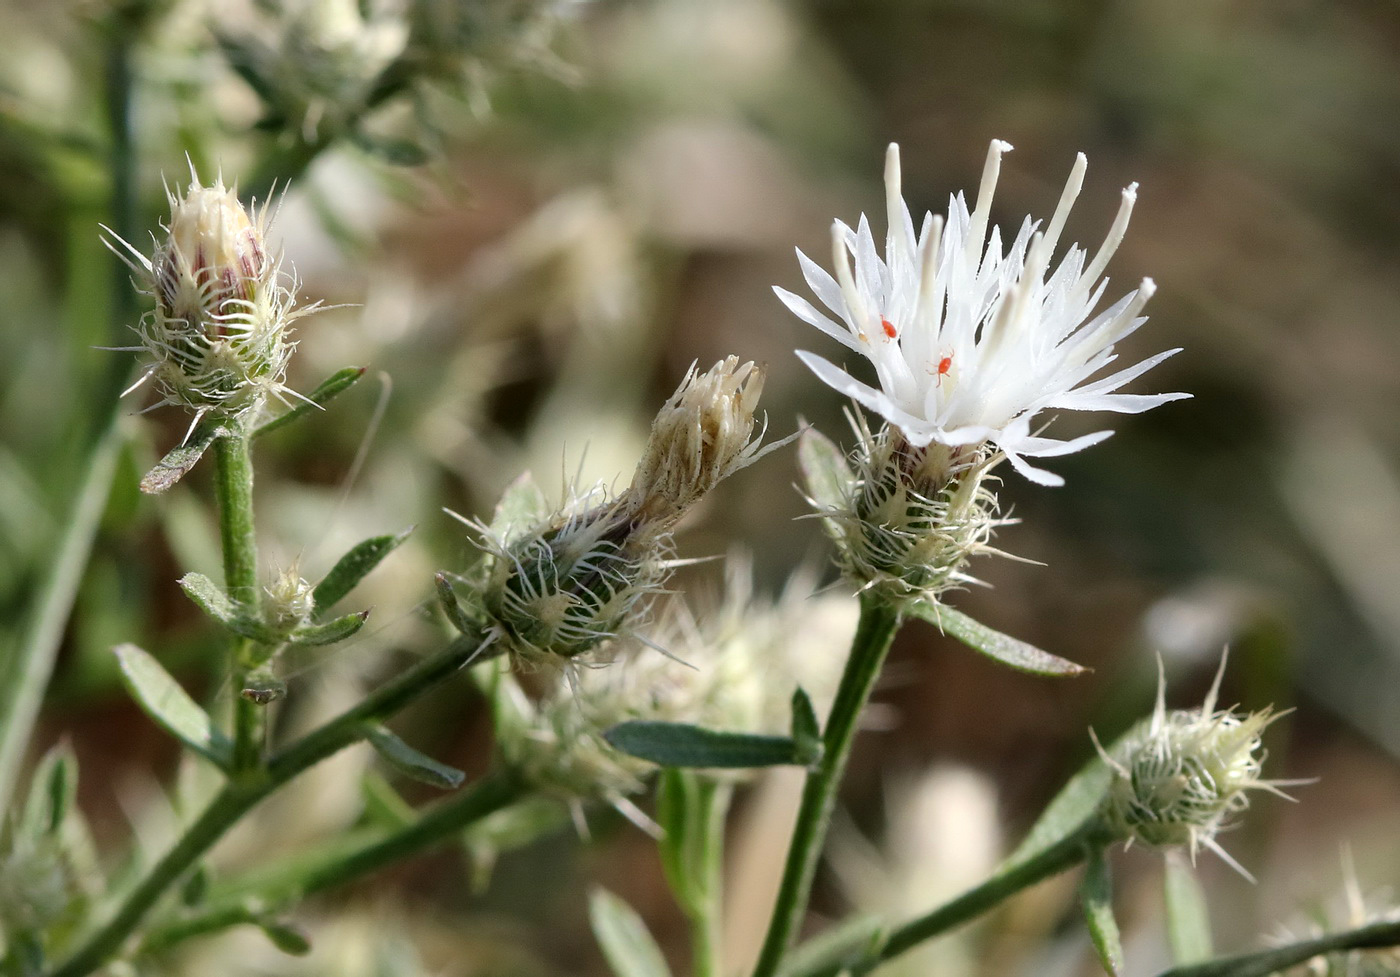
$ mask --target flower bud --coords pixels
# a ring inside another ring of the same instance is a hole
[[[485,613],[516,657],[537,662],[572,658],[630,630],[669,570],[670,535],[642,531],[629,518],[624,506],[610,502],[589,506],[590,494],[575,500],[550,522],[507,541],[486,533],[486,578],[480,589]]]
[[[1261,746],[1261,734],[1279,716],[1270,709],[1242,715],[1215,707],[1225,661],[1200,709],[1167,711],[1164,704],[1165,680],[1161,679],[1153,715],[1144,727],[1124,739],[1110,755],[1099,749],[1114,774],[1099,812],[1108,828],[1130,845],[1137,841],[1152,848],[1185,846],[1193,859],[1199,847],[1209,848],[1248,878],[1248,873],[1221,848],[1214,838],[1249,806],[1248,790],[1261,789],[1286,797],[1277,787],[1284,782],[1261,780],[1262,764],[1266,755]]]
[[[172,209],[166,237],[149,260],[121,239],[116,239],[126,250],[117,252],[145,279],[146,290],[155,297],[155,308],[144,317],[136,329],[153,361],[141,382],[153,378],[166,403],[183,405],[201,416],[212,411],[235,417],[260,408],[269,393],[279,393],[292,345],[286,336],[288,322],[317,308],[295,309],[292,288],[284,282],[278,257],[268,252],[265,240],[266,208],[252,217],[221,180],[206,188],[195,179],[184,197],[169,196]]]
[[[724,479],[786,441],[760,448],[761,433],[754,437],[754,414],[766,375],[750,361],[742,364],[732,355],[700,375],[693,364],[676,392],[655,416],[645,454],[638,465],[627,498],[638,521],[670,523]]]
[[[838,504],[821,512],[838,546],[838,559],[846,576],[863,589],[875,589],[893,601],[916,599],[932,600],[950,588],[971,580],[964,568],[970,556],[989,550],[993,530],[1004,521],[997,518],[997,499],[988,487],[988,471],[997,458],[978,448],[951,447],[935,442],[923,447],[911,445],[895,426],[885,425],[873,434],[860,417],[854,418],[858,444],[851,459],[855,469]]]
[[[300,576],[295,567],[280,571],[271,585],[265,588],[264,614],[268,625],[279,632],[288,633],[310,621],[314,608],[313,585]]]

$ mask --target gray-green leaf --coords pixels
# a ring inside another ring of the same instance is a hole
[[[411,747],[391,731],[382,726],[375,726],[368,732],[368,740],[379,755],[394,768],[406,776],[424,783],[447,789],[455,789],[461,785],[465,777],[464,772],[434,759]]]
[[[915,602],[906,607],[907,613],[935,624],[946,634],[955,638],[969,647],[1017,670],[1045,676],[1066,676],[1077,675],[1087,671],[1084,667],[1049,653],[984,625],[965,614],[946,605]]]
[[[491,532],[508,544],[549,517],[550,509],[545,496],[534,481],[529,471],[521,474],[506,487],[495,509],[490,525]]]
[[[343,598],[389,554],[409,537],[415,527],[411,527],[397,534],[377,536],[363,541],[352,548],[340,559],[315,588],[313,592],[314,614],[318,620],[338,602]]]
[[[1092,941],[1101,963],[1106,971],[1115,977],[1122,972],[1123,956],[1120,933],[1112,908],[1112,885],[1110,869],[1103,846],[1095,845],[1089,851],[1085,874],[1080,889],[1081,902]]]
[[[824,752],[820,726],[810,698],[805,691],[800,687],[795,690],[792,700],[792,709],[791,732],[798,756],[806,766],[812,766],[819,762]]]
[[[840,509],[846,505],[854,477],[843,453],[837,445],[814,428],[808,428],[802,432],[798,442],[798,459],[807,493],[819,510]]]
[[[324,381],[305,399],[311,403],[301,403],[282,414],[262,424],[253,430],[251,437],[257,438],[280,428],[322,407],[333,398],[347,389],[359,380],[365,372],[364,367],[348,367],[340,370]]]
[[[286,640],[294,644],[306,646],[319,646],[333,644],[347,639],[359,631],[368,619],[370,611],[367,610],[349,614],[326,623],[298,628],[289,634]]]
[[[641,917],[624,901],[604,888],[595,888],[590,895],[589,908],[590,922],[596,938],[616,977],[670,977],[670,971],[660,950]]]
[[[180,480],[199,460],[210,445],[218,438],[230,434],[224,422],[207,421],[198,426],[184,443],[168,452],[161,461],[144,476],[139,484],[140,491],[146,494],[159,494],[165,492]]]
[[[228,769],[231,761],[231,745],[225,736],[214,727],[209,717],[151,655],[133,644],[123,644],[115,647],[123,681],[140,707],[160,725],[192,750],[223,769]]]
[[[687,724],[656,721],[636,720],[619,724],[604,732],[604,739],[618,750],[661,766],[689,768],[749,768],[779,765],[806,765],[797,744],[791,737],[725,732]]]
[[[189,598],[209,616],[231,632],[262,644],[278,644],[282,637],[261,621],[248,615],[236,604],[211,580],[202,574],[191,572],[180,579],[179,584]]]

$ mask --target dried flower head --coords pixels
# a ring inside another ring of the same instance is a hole
[[[143,280],[145,290],[155,298],[155,307],[135,327],[152,362],[136,386],[153,379],[165,402],[193,409],[197,419],[211,412],[235,417],[258,412],[268,395],[287,392],[282,382],[293,343],[287,339],[288,323],[318,307],[295,308],[294,282],[282,274],[280,258],[268,251],[266,241],[267,205],[252,217],[221,179],[206,188],[194,176],[184,197],[168,194],[172,210],[166,236],[149,259],[110,231],[109,245]]]
[[[793,313],[873,364],[879,385],[870,387],[820,356],[800,350],[798,356],[825,382],[886,419],[915,448],[935,443],[957,449],[993,445],[1024,476],[1042,484],[1062,484],[1061,477],[1030,465],[1025,459],[1076,452],[1109,436],[1107,430],[1064,441],[1045,437],[1032,427],[1041,411],[1057,409],[1140,412],[1188,394],[1128,395],[1115,391],[1177,351],[1167,351],[1097,380],[1089,379],[1115,359],[1114,345],[1147,321],[1139,314],[1156,287],[1149,280],[1105,310],[1095,313],[1108,283],[1100,277],[1124,236],[1136,194],[1136,184],[1124,190],[1120,209],[1105,241],[1091,259],[1079,247],[1070,247],[1052,272],[1051,262],[1065,222],[1082,185],[1087,162],[1080,153],[1048,228],[1026,219],[1011,246],[1004,251],[999,227],[988,229],[991,203],[1007,142],[992,141],[975,207],[970,213],[961,193],[950,200],[947,219],[926,214],[917,234],[902,195],[898,147],[890,145],[885,168],[888,226],[883,260],[879,257],[869,223],[863,215],[855,231],[838,220],[833,227],[835,279],[798,251],[806,283],[839,323],[796,294],[777,287],[774,291]]]
[[[1215,708],[1226,661],[1223,655],[1220,669],[1200,709],[1165,710],[1165,676],[1160,673],[1157,699],[1153,714],[1145,726],[1119,743],[1110,755],[1094,742],[1114,775],[1100,810],[1106,826],[1129,845],[1137,841],[1151,847],[1186,847],[1193,860],[1199,847],[1208,848],[1246,877],[1250,874],[1214,840],[1249,804],[1248,791],[1258,789],[1292,800],[1278,788],[1297,782],[1260,779],[1265,753],[1261,746],[1261,733],[1281,715],[1269,709],[1243,715]]]
[[[741,363],[732,355],[700,375],[693,363],[678,389],[655,417],[645,454],[638,465],[627,497],[637,520],[653,522],[672,522],[725,478],[787,442],[780,442],[760,448],[761,433],[754,435],[754,413],[764,384],[764,371],[751,362]]]

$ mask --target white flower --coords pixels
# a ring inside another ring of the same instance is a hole
[[[791,311],[874,364],[879,386],[872,387],[810,351],[797,354],[822,380],[897,426],[915,447],[937,442],[951,446],[994,444],[1027,479],[1057,486],[1063,479],[1024,460],[1073,453],[1110,436],[1109,430],[1062,441],[1046,437],[1031,426],[1040,411],[1056,409],[1140,412],[1189,394],[1135,395],[1115,391],[1179,350],[1172,349],[1093,381],[1089,379],[1115,360],[1114,345],[1147,321],[1139,313],[1155,289],[1151,280],[1095,315],[1108,282],[1100,276],[1124,235],[1135,198],[1136,183],[1124,190],[1120,209],[1104,243],[1093,256],[1072,245],[1051,272],[1051,259],[1088,165],[1080,153],[1048,228],[1027,218],[1009,249],[1004,249],[999,227],[986,228],[1002,155],[1013,147],[1003,141],[992,141],[974,210],[970,214],[961,193],[950,200],[947,220],[927,213],[917,234],[901,193],[898,146],[889,146],[885,174],[889,228],[882,261],[864,215],[856,231],[837,220],[833,228],[836,279],[799,251],[798,256],[807,284],[840,324],[800,297],[779,287],[774,290]]]

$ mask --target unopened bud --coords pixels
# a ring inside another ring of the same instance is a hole
[[[616,502],[589,506],[584,496],[549,523],[506,542],[487,535],[487,578],[481,588],[483,607],[514,654],[532,661],[570,659],[630,630],[649,598],[658,592],[669,567],[670,540],[668,534],[642,532]]]
[[[110,244],[143,278],[157,305],[136,328],[153,361],[142,381],[153,378],[167,403],[183,405],[202,415],[212,411],[234,416],[260,408],[269,393],[279,392],[292,346],[286,335],[288,323],[316,308],[295,309],[295,298],[281,271],[279,258],[268,252],[265,240],[266,208],[252,217],[221,180],[206,188],[195,179],[184,197],[169,196],[172,210],[166,237],[149,260],[119,238]]]
[[[1151,847],[1186,847],[1194,860],[1198,848],[1207,847],[1248,878],[1248,873],[1214,840],[1249,804],[1248,790],[1261,789],[1286,797],[1278,788],[1287,782],[1260,779],[1265,752],[1261,748],[1261,734],[1279,716],[1270,709],[1242,715],[1215,708],[1225,662],[1200,709],[1167,711],[1164,705],[1165,680],[1161,678],[1154,713],[1144,728],[1122,741],[1110,755],[1100,750],[1114,775],[1100,810],[1106,826],[1129,845],[1138,842]]]
[[[282,570],[271,585],[265,588],[264,612],[269,626],[281,632],[289,632],[309,621],[314,610],[314,586],[301,577],[295,568]]]

